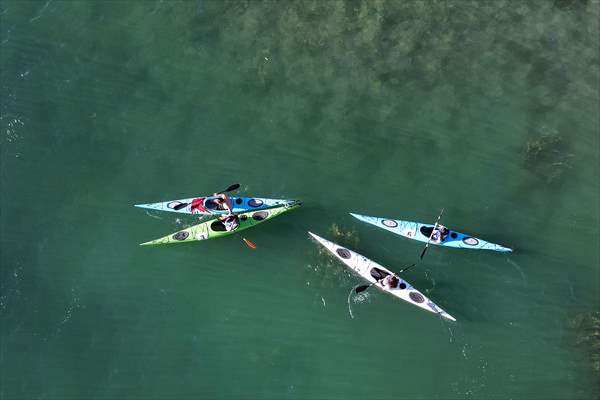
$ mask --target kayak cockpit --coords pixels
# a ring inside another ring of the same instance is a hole
[[[450,239],[455,239],[459,236],[457,233],[446,228],[441,228],[446,230],[442,235],[442,239],[439,243],[435,239],[436,235],[432,235],[434,232],[434,226],[426,225],[422,225],[419,229],[420,233],[427,238],[432,238],[432,242],[437,243],[437,244],[450,241]],[[439,228],[435,230],[439,232]]]
[[[218,198],[216,197],[207,197],[204,201],[203,207],[207,209],[207,210],[220,211],[226,210],[224,203],[219,203],[216,199]]]
[[[376,280],[380,280],[385,278],[386,276],[390,275],[390,273],[386,271],[380,269],[376,267],[373,267],[370,271],[370,275]]]
[[[426,237],[431,237],[433,230],[433,226],[432,226],[422,225],[419,230],[422,235]]]

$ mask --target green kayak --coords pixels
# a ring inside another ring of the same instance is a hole
[[[227,231],[223,223],[218,219],[213,219],[174,233],[167,236],[140,244],[143,246],[158,245],[174,243],[184,243],[212,239],[233,234],[242,230],[247,229],[296,208],[300,206],[301,202],[294,202],[278,207],[265,210],[252,211],[239,214],[239,226],[235,229],[231,231]]]

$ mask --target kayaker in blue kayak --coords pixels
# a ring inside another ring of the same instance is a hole
[[[232,204],[230,198],[226,194],[222,193],[218,194],[214,192],[213,197],[207,199],[205,203],[205,207],[209,209],[216,210],[224,210],[228,211],[228,214],[232,214],[233,210]]]
[[[434,230],[433,229],[431,237],[430,239],[432,243],[438,244],[444,241],[446,238],[449,232],[448,228],[442,225],[438,224]]]

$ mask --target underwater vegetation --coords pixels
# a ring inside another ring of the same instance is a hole
[[[345,268],[327,249],[316,243],[318,254],[318,262],[314,265],[310,265],[309,268],[319,274],[319,285],[326,287],[339,287],[342,281],[344,285],[353,280],[350,270]],[[359,241],[356,229],[347,230],[334,223],[328,228],[328,234],[323,237],[340,245],[348,247],[355,251]]]
[[[600,380],[600,311],[592,311],[592,312],[580,314],[575,317],[570,321],[570,325],[574,333],[576,346],[586,355],[589,361],[589,366],[593,374]],[[600,390],[600,383],[598,386]]]
[[[599,59],[597,49],[599,2],[584,0],[524,1],[168,1],[95,2],[91,8],[85,2],[53,2],[43,14],[65,29],[43,32],[37,23],[30,27],[34,36],[49,38],[46,53],[53,55],[53,63],[44,64],[48,58],[36,53],[30,63],[65,75],[65,79],[77,79],[89,86],[84,89],[102,100],[100,105],[76,104],[80,108],[75,114],[71,110],[55,109],[58,118],[68,120],[77,115],[98,132],[123,131],[123,119],[152,115],[170,116],[182,109],[191,109],[188,120],[173,119],[170,131],[179,133],[209,118],[223,131],[244,132],[248,140],[259,139],[267,145],[279,145],[282,132],[318,139],[321,146],[314,146],[315,160],[331,158],[328,147],[347,139],[349,143],[343,156],[356,159],[358,168],[372,167],[372,157],[365,156],[365,146],[352,146],[366,137],[372,142],[403,149],[403,157],[379,159],[381,171],[389,171],[401,164],[411,169],[422,153],[460,151],[467,136],[474,149],[494,151],[492,134],[470,135],[475,129],[473,116],[488,111],[490,124],[514,119],[517,129],[511,129],[515,136],[503,139],[522,147],[528,135],[527,129],[518,129],[528,123],[555,126],[561,133],[561,144],[574,142],[560,123],[568,124],[574,133],[585,119],[565,110],[578,110],[591,116],[598,102]],[[557,145],[543,138],[534,139],[527,147],[532,162],[526,167],[535,169],[545,180],[555,182],[570,168],[567,154],[547,163],[544,150]],[[95,63],[109,64],[114,71],[98,78],[101,81],[115,81],[122,92],[106,94],[101,85],[92,85],[85,73]],[[175,142],[184,149],[206,139],[200,132],[159,138],[171,146]],[[2,69],[22,73],[16,54],[11,58],[12,48],[3,48]],[[41,7],[35,2],[14,2],[12,6],[34,19]],[[39,95],[48,99],[54,98],[57,88],[49,82]],[[82,68],[75,78],[70,78],[62,71],[75,64]],[[127,134],[137,136],[140,142],[147,140],[144,129],[131,129]],[[61,18],[74,18],[83,22],[79,32]],[[452,127],[452,134],[437,136],[433,132],[440,127]],[[60,87],[74,98],[82,95],[70,86]],[[135,89],[118,82],[139,82]],[[81,41],[79,38],[87,34],[95,40]],[[223,116],[221,110],[227,107],[231,113]]]
[[[355,228],[345,229],[333,222],[328,231],[332,238],[331,240],[338,244],[348,247],[354,250],[358,246],[359,240],[358,233]]]
[[[568,170],[573,168],[570,162],[574,155],[569,153],[565,142],[562,137],[556,134],[542,134],[527,141],[525,147],[525,161],[527,168],[537,175],[547,183],[550,184],[555,183],[561,179]]]

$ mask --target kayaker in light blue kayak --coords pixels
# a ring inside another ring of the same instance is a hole
[[[446,238],[449,232],[448,228],[442,225],[438,224],[434,230],[433,229],[431,237],[430,239],[432,243],[437,244],[443,242]]]

